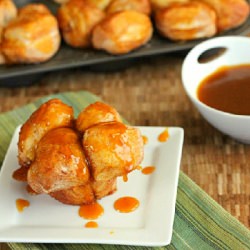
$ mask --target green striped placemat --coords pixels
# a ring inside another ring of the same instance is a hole
[[[171,244],[164,247],[155,247],[155,249],[234,249],[238,250],[250,249],[250,231],[228,213],[202,190],[190,179],[181,171],[179,179],[174,226]],[[44,102],[52,98],[59,98],[66,103],[73,106],[76,116],[80,110],[89,104],[100,99],[88,92],[82,91],[80,92],[70,92],[52,95],[42,98],[33,103],[6,113],[0,114],[0,165],[1,165],[11,139],[13,133],[17,125],[21,124],[29,117],[32,112]],[[9,247],[13,249],[81,249],[97,250],[102,249],[149,249],[149,247],[121,246],[90,244],[44,244],[22,243],[8,243]]]

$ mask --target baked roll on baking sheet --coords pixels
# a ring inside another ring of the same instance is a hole
[[[217,16],[217,27],[219,32],[222,32],[239,26],[244,23],[247,19],[249,15],[249,3],[245,0],[198,0],[200,1],[207,4],[212,7],[215,11]]]
[[[91,46],[91,39],[92,31],[96,24],[98,24],[105,16],[104,12],[98,8],[92,5],[87,4],[84,0],[69,0],[68,2],[60,6],[57,13],[57,17],[64,41],[69,45],[73,47],[81,48],[85,48]]]
[[[120,11],[107,16],[104,20],[97,25],[96,26],[93,31],[92,42],[94,48],[99,49],[105,50],[109,53],[118,55],[127,53],[135,49],[140,47],[145,44],[150,40],[152,36],[153,30],[152,24],[150,19],[147,15],[134,11]]]
[[[211,37],[215,35],[217,31],[216,23],[217,19],[215,11],[208,5],[197,1],[193,1],[195,2],[173,4],[166,8],[158,9],[155,13],[155,23],[156,27],[160,34],[172,40],[191,40],[201,38]]]
[[[61,39],[56,18],[54,17],[46,6],[42,4],[29,4],[19,9],[17,17],[8,24],[4,30],[2,36],[1,50],[5,57],[7,62],[11,64],[22,63],[38,63],[46,61],[55,55],[59,48]]]
[[[112,13],[120,11],[128,10],[132,10],[136,11],[149,15],[151,14],[151,4],[149,0],[113,0],[108,7],[106,11],[108,13]]]

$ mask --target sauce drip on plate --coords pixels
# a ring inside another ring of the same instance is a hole
[[[198,87],[197,92],[197,96],[200,101],[209,106],[216,109],[226,112],[234,114],[243,115],[250,115],[250,64],[248,65],[226,66],[220,68],[212,74],[207,77],[202,81]]]
[[[148,137],[144,135],[142,136],[143,142],[143,143],[145,146],[148,142]]]
[[[92,204],[84,205],[80,206],[78,213],[79,213],[79,216],[84,218],[85,219],[93,220],[99,218],[104,212],[104,210],[102,206],[98,203],[94,203]]]
[[[85,225],[86,228],[98,228],[98,223],[94,221],[88,221]]]
[[[23,210],[27,207],[29,207],[30,203],[30,202],[24,199],[17,199],[16,201],[16,205],[17,209],[19,212],[23,212]]]
[[[147,175],[152,174],[155,170],[156,168],[153,166],[147,166],[149,167],[145,167],[140,171],[144,174]]]
[[[158,139],[158,141],[162,142],[166,142],[167,141],[169,137],[169,132],[167,127],[163,132],[159,134]]]
[[[115,201],[114,206],[115,210],[122,213],[128,213],[133,211],[138,208],[140,203],[139,200],[133,197],[127,196],[119,198]]]

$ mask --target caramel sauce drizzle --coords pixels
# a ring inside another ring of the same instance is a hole
[[[158,139],[158,141],[162,142],[166,142],[167,141],[169,137],[169,132],[167,127],[163,132],[159,134]]]
[[[141,171],[143,174],[148,175],[153,173],[154,172],[156,168],[153,166],[146,166],[148,167],[144,167]]]
[[[88,221],[85,225],[86,228],[98,228],[98,223],[94,221]]]
[[[94,204],[81,205],[78,212],[79,216],[85,219],[92,220],[94,220],[98,218],[103,215],[104,211],[103,207],[98,203],[92,203]]]
[[[129,175],[125,174],[121,177],[123,177],[123,181],[126,182],[128,181],[128,176]]]
[[[118,211],[119,212],[124,213],[128,213],[132,212],[138,208],[140,203],[139,200],[133,197],[127,196],[117,199],[114,203],[114,209]]]
[[[23,212],[23,211],[25,208],[30,206],[30,202],[24,199],[17,199],[16,202],[16,207],[19,212]]]
[[[144,135],[142,136],[143,142],[143,143],[145,146],[148,142],[148,137]]]

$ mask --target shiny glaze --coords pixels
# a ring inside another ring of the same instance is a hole
[[[143,142],[143,143],[145,146],[148,142],[148,137],[144,135],[142,136]]]
[[[128,174],[124,174],[122,177],[124,182],[127,182],[128,180]]]
[[[27,176],[28,170],[29,168],[25,166],[21,166],[21,167],[14,171],[12,175],[13,179],[20,181],[25,181],[23,182],[27,181]]]
[[[248,65],[226,66],[220,68],[215,72],[203,80],[198,87],[197,92],[198,99],[202,102],[211,107],[225,112],[241,115],[250,115],[250,64]]]
[[[119,212],[124,213],[128,213],[132,212],[138,208],[140,204],[139,200],[133,197],[127,196],[117,199],[114,203],[114,209]]]
[[[143,174],[148,175],[153,173],[154,172],[156,168],[153,166],[146,166],[148,167],[144,167],[141,171]]]
[[[162,142],[166,142],[167,141],[169,137],[169,132],[167,127],[163,132],[159,134],[158,139],[158,141]]]
[[[94,221],[88,221],[85,225],[86,228],[98,228],[98,223]]]
[[[19,212],[23,212],[23,211],[25,208],[30,206],[30,202],[28,200],[22,199],[17,199],[16,202],[16,207]]]
[[[96,219],[103,215],[104,211],[103,207],[98,203],[94,203],[92,204],[84,205],[80,206],[78,213],[79,213],[79,216],[85,219],[92,220]]]

